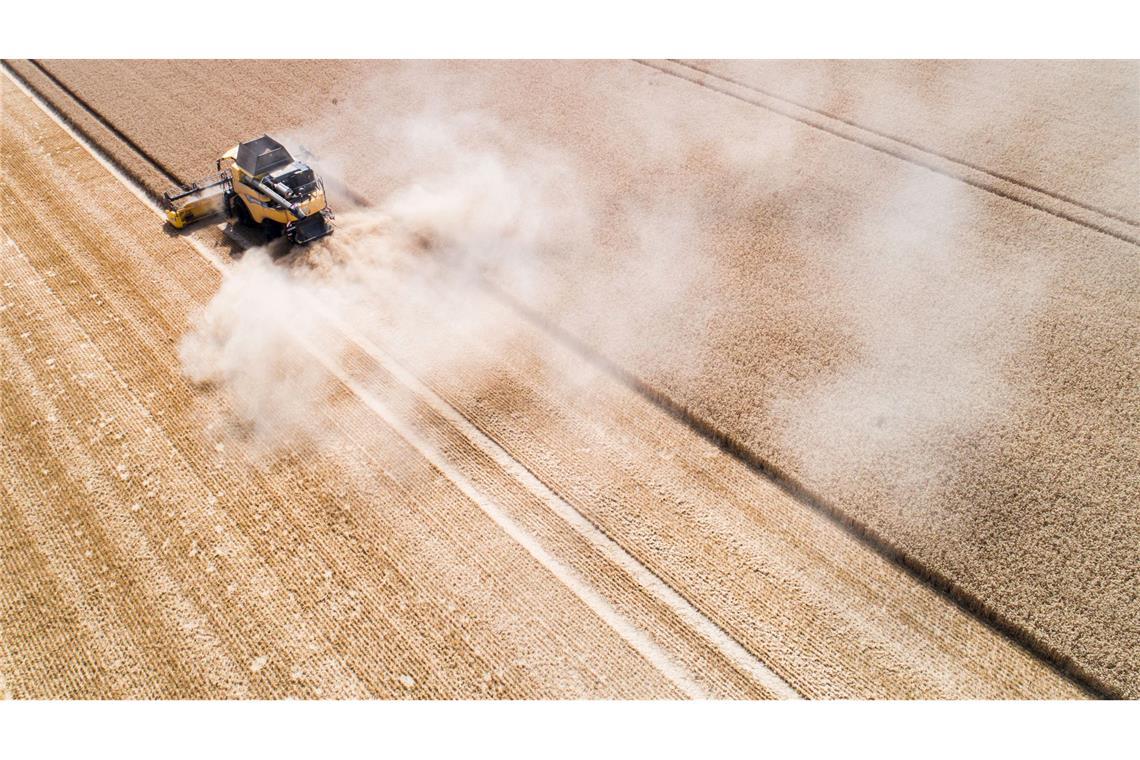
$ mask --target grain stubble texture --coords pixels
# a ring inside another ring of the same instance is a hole
[[[541,566],[331,376],[330,392],[344,397],[329,425],[336,455],[295,446],[270,461],[252,461],[224,438],[228,414],[223,398],[189,387],[180,374],[173,344],[218,284],[218,273],[183,242],[160,234],[151,213],[5,80],[4,89],[5,280],[2,313],[4,455],[4,604],[0,617],[4,690],[20,697],[541,696],[678,696],[678,688]],[[590,408],[540,384],[524,391],[536,425],[523,431],[501,426],[520,412],[509,400],[534,383],[535,364],[575,360],[548,356],[540,341],[517,355],[535,357],[503,371],[504,390],[481,405],[460,378],[434,381],[471,419],[698,607],[799,690],[813,696],[1078,696],[1073,686],[688,432],[602,375],[591,378]],[[449,427],[420,410],[412,421],[469,478],[647,634],[714,696],[769,696],[718,650],[606,561]],[[709,562],[730,551],[773,585],[754,586],[732,566],[686,572],[688,562]],[[648,440],[615,457],[579,457],[584,449],[638,437]],[[646,477],[700,511],[675,513],[661,493],[646,493]],[[368,356],[348,356],[343,371],[376,378]],[[676,448],[684,466],[661,460],[661,449]],[[674,536],[680,556],[652,537]],[[622,483],[617,501],[605,496],[612,482]]]
[[[193,391],[181,377],[174,347],[195,305],[202,305],[217,274],[199,259],[188,274],[183,264],[198,257],[183,243],[155,234],[154,216],[6,82],[4,139],[6,211],[4,332],[5,366],[5,480],[13,521],[5,523],[5,556],[20,568],[11,579],[30,588],[4,594],[3,641],[14,656],[6,687],[16,696],[74,697],[317,696],[459,697],[680,696],[680,691],[614,633],[399,440],[347,439],[335,462],[306,450],[270,466],[218,448],[209,430],[227,411],[215,403],[212,420],[190,416]],[[90,647],[90,651],[53,648],[50,633],[55,630]],[[64,174],[78,182],[72,195],[54,188]],[[394,437],[369,418],[366,436]],[[105,200],[73,213],[88,192]],[[35,678],[36,668],[52,671],[56,680]],[[376,473],[401,472],[399,483]],[[393,461],[372,462],[378,451]]]

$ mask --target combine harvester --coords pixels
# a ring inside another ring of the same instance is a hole
[[[284,236],[295,244],[303,245],[331,234],[333,213],[327,204],[323,182],[306,163],[296,160],[277,140],[265,135],[254,140],[242,143],[227,151],[217,162],[217,173],[193,184],[163,193],[163,204],[168,221],[175,229],[182,229],[189,223],[221,214],[248,226],[260,227],[269,240]]]

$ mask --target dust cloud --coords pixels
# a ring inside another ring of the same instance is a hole
[[[709,306],[689,295],[693,283],[713,281],[710,259],[694,257],[698,241],[693,207],[687,198],[625,198],[615,211],[583,174],[586,169],[557,148],[517,134],[487,112],[458,108],[429,97],[411,117],[390,114],[364,92],[337,123],[320,122],[278,137],[287,145],[312,148],[315,168],[332,184],[349,174],[357,185],[383,188],[368,207],[352,207],[337,198],[337,231],[331,236],[275,262],[271,246],[247,251],[181,344],[182,367],[193,382],[225,392],[247,437],[269,447],[300,437],[320,441],[322,421],[335,417],[336,394],[323,365],[304,345],[316,345],[328,360],[337,364],[352,342],[330,326],[330,319],[371,340],[381,336],[397,341],[419,371],[463,366],[472,344],[485,351],[507,350],[519,322],[501,320],[501,309],[484,309],[489,287],[522,303],[541,304],[570,324],[589,324],[594,343],[617,352],[667,338],[669,325]],[[604,274],[584,270],[597,244],[616,235],[629,253]],[[634,283],[619,302],[583,287],[591,276]],[[699,354],[677,345],[673,361],[699,366]],[[678,138],[669,128],[653,129],[646,146]],[[423,313],[430,308],[434,324],[447,323],[446,334],[424,326]],[[662,326],[657,336],[632,327],[655,321]],[[379,162],[362,170],[360,156]],[[408,93],[431,92],[411,82]],[[579,267],[581,278],[566,277]]]
[[[1020,257],[981,256],[962,241],[967,230],[989,212],[981,206],[990,201],[958,182],[929,171],[905,169],[883,198],[868,202],[854,224],[839,233],[850,244],[825,255],[826,284],[834,312],[849,339],[853,357],[820,374],[810,384],[784,388],[773,404],[773,416],[783,422],[780,446],[793,457],[802,478],[819,489],[869,480],[907,495],[916,506],[951,477],[943,443],[948,439],[963,439],[1002,418],[1014,398],[1003,373],[1009,359],[1025,346],[1033,312],[1045,296],[1052,276],[1039,261],[1030,266]]]
[[[321,418],[311,412],[328,398],[323,372],[319,364],[306,354],[299,340],[317,333],[319,317],[304,294],[309,285],[292,277],[287,270],[276,267],[265,248],[250,250],[234,268],[197,321],[197,328],[183,338],[179,351],[184,373],[192,382],[225,389],[239,422],[256,444],[269,444],[301,431],[316,432],[309,426]]]
[[[369,338],[394,335],[420,368],[464,368],[469,349],[510,351],[513,327],[479,305],[488,282],[626,366],[667,376],[669,388],[684,389],[722,371],[710,334],[726,293],[741,293],[734,257],[754,256],[750,250],[724,251],[708,220],[749,220],[762,200],[781,192],[794,197],[799,179],[785,168],[802,150],[803,131],[786,119],[758,134],[752,125],[717,124],[662,99],[608,96],[607,82],[596,82],[610,128],[624,130],[626,166],[599,167],[514,129],[486,110],[449,103],[438,83],[409,70],[386,74],[383,97],[370,98],[368,88],[331,118],[279,136],[286,144],[311,146],[320,174],[369,188],[372,206],[347,210],[339,198],[336,234],[277,263],[264,248],[248,251],[182,344],[182,361],[190,379],[223,388],[251,437],[264,442],[321,434],[319,421],[336,413],[326,371],[300,343],[315,343],[335,363],[349,347],[349,340],[328,326],[327,315]],[[863,188],[858,211],[833,220],[832,251],[808,250],[813,278],[780,297],[820,303],[847,334],[853,359],[813,356],[817,370],[810,378],[769,375],[765,393],[771,443],[814,488],[890,472],[901,490],[918,494],[944,476],[935,443],[1000,418],[1010,399],[1001,369],[1022,344],[1027,321],[1049,279],[1047,271],[1020,266],[1016,257],[982,259],[961,243],[969,224],[988,215],[982,195],[951,179],[906,164],[877,188]],[[641,181],[615,196],[604,171],[646,178],[678,166],[696,166],[728,188],[714,192],[695,180],[690,190]],[[396,92],[417,105],[402,115],[386,109]],[[423,326],[426,309],[449,326],[445,333]],[[766,305],[746,303],[749,319],[764,320]],[[801,238],[792,229],[782,243],[794,249]]]

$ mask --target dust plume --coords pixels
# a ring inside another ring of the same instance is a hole
[[[461,361],[466,347],[474,339],[485,345],[511,336],[487,323],[487,316],[456,293],[476,286],[481,271],[492,266],[512,273],[515,285],[526,280],[525,256],[558,224],[551,210],[558,205],[542,198],[544,178],[509,166],[491,152],[462,152],[445,170],[427,174],[395,190],[379,207],[340,213],[335,235],[279,261],[280,243],[248,250],[196,321],[196,328],[184,338],[179,350],[185,374],[194,382],[224,391],[245,434],[253,444],[271,447],[299,439],[320,444],[327,422],[335,418],[338,398],[324,361],[338,366],[351,341],[337,324],[371,339],[384,327],[399,333],[422,368]],[[447,335],[431,334],[420,325],[428,308],[435,318],[445,314],[452,329]],[[421,125],[407,134],[421,136],[426,133]]]
[[[506,351],[520,322],[502,319],[501,308],[487,308],[489,289],[558,316],[556,320],[588,332],[600,347],[620,357],[666,341],[671,327],[709,309],[707,298],[693,299],[690,289],[700,281],[707,290],[715,280],[710,257],[700,256],[694,204],[687,198],[628,197],[615,204],[599,195],[585,168],[553,145],[517,134],[487,112],[435,102],[420,104],[418,113],[390,114],[363,95],[345,123],[319,123],[283,136],[283,143],[311,148],[318,173],[340,185],[350,176],[354,187],[374,188],[369,207],[339,208],[336,233],[275,263],[266,248],[247,252],[181,345],[185,374],[196,383],[213,385],[227,394],[247,434],[267,445],[297,437],[320,438],[319,421],[335,415],[335,394],[324,367],[301,345],[314,344],[336,365],[352,342],[329,326],[331,320],[370,340],[395,342],[419,372],[464,365],[473,345],[485,352]],[[592,266],[598,246],[612,246],[616,240],[626,252],[607,272]],[[674,366],[701,364],[699,343],[671,347]],[[617,300],[599,282],[631,284]],[[349,148],[376,161],[362,171]],[[335,137],[347,131],[365,136],[349,144]],[[425,327],[429,310],[432,324],[446,323],[446,331]]]
[[[313,339],[319,328],[319,319],[304,292],[309,286],[275,265],[266,249],[253,249],[244,256],[198,318],[196,329],[184,337],[179,350],[185,375],[193,382],[224,388],[239,422],[257,444],[266,444],[301,431],[318,432],[309,426],[321,419],[312,415],[312,410],[328,399],[322,368],[305,354],[298,340]]]
[[[246,425],[270,441],[284,431],[309,431],[331,408],[324,371],[294,340],[316,341],[336,362],[347,347],[305,303],[313,301],[366,338],[396,340],[420,369],[465,368],[469,350],[509,351],[515,325],[482,306],[488,285],[692,406],[706,402],[691,396],[715,385],[725,363],[764,362],[764,357],[737,357],[723,339],[726,323],[734,330],[784,329],[807,366],[764,368],[760,399],[743,399],[731,388],[707,403],[755,409],[731,424],[750,425],[813,487],[890,475],[896,488],[915,493],[940,480],[945,463],[931,454],[946,437],[961,436],[1001,415],[1009,400],[1001,367],[1021,345],[1026,322],[1049,277],[1039,266],[1027,271],[1017,256],[983,259],[962,242],[971,220],[992,217],[987,198],[953,180],[906,164],[876,188],[863,188],[858,213],[846,215],[841,229],[818,223],[828,203],[788,165],[821,150],[821,138],[785,119],[716,122],[665,97],[624,97],[619,83],[598,74],[587,102],[546,108],[589,108],[597,130],[571,136],[607,162],[601,167],[563,149],[554,136],[505,122],[496,93],[504,87],[525,90],[518,68],[467,76],[450,67],[407,65],[387,73],[330,117],[280,136],[286,144],[310,146],[320,175],[368,194],[369,207],[350,209],[338,198],[338,231],[291,262],[272,264],[264,252],[251,251],[210,305],[198,329],[183,342],[183,360],[189,377],[226,388]],[[830,323],[845,337],[842,349],[803,329]],[[770,313],[804,320],[786,328],[762,322]],[[746,258],[774,256],[765,268],[752,268]],[[762,271],[772,282],[740,281]],[[831,246],[819,245],[820,228],[830,233]],[[797,270],[803,251],[812,257]]]

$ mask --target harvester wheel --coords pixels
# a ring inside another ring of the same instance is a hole
[[[253,221],[245,202],[235,193],[231,198],[231,207],[232,215],[236,218],[239,223],[246,225],[252,225]]]

